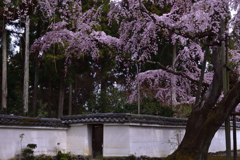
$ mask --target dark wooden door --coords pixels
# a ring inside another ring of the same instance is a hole
[[[93,124],[92,127],[92,148],[93,158],[95,158],[99,156],[102,156],[103,152],[103,125],[101,124]]]

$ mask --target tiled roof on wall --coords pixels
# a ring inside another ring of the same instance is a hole
[[[62,119],[62,123],[66,124],[81,123],[132,123],[151,124],[165,125],[182,126],[186,126],[187,120],[188,119],[180,118],[165,117],[159,116],[144,115],[140,115],[125,113],[100,113],[96,114],[76,115],[68,116],[64,116],[60,119]]]
[[[128,123],[149,124],[165,125],[172,126],[186,126],[187,122],[187,119],[183,118],[161,117],[163,116],[141,115],[126,113],[98,113],[96,114],[90,114],[78,115],[64,116],[60,118],[62,119],[50,118],[41,118],[18,116],[8,115],[4,115],[0,114],[0,125],[4,125],[27,126],[33,126],[64,127],[68,127],[70,123],[71,124],[81,123],[90,124],[116,123]],[[238,122],[237,121],[236,125],[239,129],[240,127],[240,123]],[[232,127],[232,123],[231,121],[231,125]],[[224,127],[224,123],[222,126]]]
[[[4,115],[0,114],[0,125],[13,125],[30,126],[41,126],[58,127],[67,127],[67,125],[62,123],[63,122],[59,119],[51,118],[40,118],[26,117],[20,116],[8,115]]]

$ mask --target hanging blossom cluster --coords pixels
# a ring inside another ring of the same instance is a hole
[[[48,16],[53,16],[57,11],[60,16],[60,21],[56,22],[52,21],[51,25],[48,28],[51,30],[34,42],[34,43],[31,47],[31,52],[41,51],[46,53],[53,44],[61,44],[65,49],[65,54],[67,54],[67,58],[73,54],[78,55],[79,57],[83,54],[91,54],[93,58],[98,58],[98,54],[99,50],[97,46],[97,42],[95,38],[92,34],[94,32],[93,28],[99,25],[97,21],[100,15],[99,13],[101,9],[96,10],[93,8],[83,13],[82,10],[81,1],[65,0],[61,1],[59,4],[58,1],[52,0],[41,0],[40,7],[44,13]]]
[[[174,90],[177,95],[176,104],[183,103],[192,102],[198,87],[197,87],[201,72],[199,65],[203,60],[205,51],[202,45],[207,42],[207,38],[211,37],[218,43],[221,41],[219,32],[221,19],[230,15],[229,7],[236,8],[239,4],[239,2],[235,0],[202,0],[193,2],[191,1],[175,1],[171,0],[159,1],[148,0],[154,4],[155,4],[162,8],[169,4],[171,5],[171,9],[169,13],[165,13],[161,15],[157,15],[146,9],[147,7],[143,3],[147,1],[124,0],[122,1],[112,3],[111,10],[109,13],[110,23],[112,19],[117,20],[120,25],[119,31],[120,35],[118,42],[119,47],[126,53],[130,53],[133,58],[137,57],[138,61],[151,60],[151,54],[158,54],[158,44],[162,42],[158,35],[161,34],[165,40],[169,40],[172,44],[176,44],[181,47],[178,48],[178,54],[173,67],[169,66],[162,69],[146,71],[138,75],[140,85],[149,87],[155,93],[156,97],[166,103],[170,103],[171,101],[172,90]],[[203,83],[210,85],[214,72],[207,68],[204,75]],[[130,101],[137,100],[137,77],[133,84],[133,92],[130,97]],[[236,26],[236,22],[240,22],[237,15],[235,18],[235,22],[231,22]],[[234,57],[236,65],[239,58]],[[239,52],[235,51],[235,55],[239,56]],[[118,21],[120,16],[122,21]],[[229,23],[226,28],[229,29]]]
[[[145,18],[147,17],[141,16],[140,17],[141,11],[137,10],[135,10],[139,5],[138,1],[122,1],[118,3],[117,2],[113,2],[111,6],[111,10],[108,14],[108,16],[110,20],[110,24],[111,24],[111,20],[114,19],[118,21],[119,17],[124,17],[119,24],[120,24],[119,33],[119,38],[118,49],[123,53],[129,53],[133,55],[134,57],[138,57],[142,60],[151,58],[151,53],[157,54],[158,47],[157,43],[161,42],[160,41],[157,34],[159,30],[159,28],[155,25],[156,24],[152,21]]]
[[[54,43],[59,43],[66,47],[65,53],[88,53],[93,52],[93,57],[97,58],[98,54],[98,50],[93,38],[90,34],[93,30],[92,28],[99,24],[95,21],[99,19],[99,13],[101,9],[96,10],[93,8],[84,13],[82,11],[82,7],[81,0],[60,0],[62,1],[54,0],[40,0],[34,1],[35,3],[31,0],[22,0],[20,4],[16,4],[10,0],[4,0],[5,7],[4,8],[6,12],[5,15],[8,19],[14,18],[14,13],[7,8],[15,8],[17,11],[17,15],[22,18],[29,14],[28,12],[30,8],[36,10],[36,8],[39,8],[43,14],[43,16],[47,17],[52,23],[48,27],[50,31],[40,38],[34,42],[34,43],[31,47],[31,52],[39,51],[40,52],[46,52]],[[57,15],[60,17],[56,19]]]
[[[82,12],[80,0],[75,6],[77,11],[67,8],[67,3],[74,3],[70,0],[66,0],[57,8],[60,5],[55,3],[56,1],[46,0],[42,2],[42,6],[49,6],[41,9],[49,16],[58,11],[61,15],[62,21],[53,23],[48,27],[52,30],[40,38],[33,44],[32,48],[46,52],[53,43],[61,43],[66,48],[65,52],[68,56],[72,54],[91,54],[93,58],[98,58],[98,47],[101,45],[109,48],[112,53],[115,53],[116,61],[123,61],[126,57],[130,60],[135,60],[143,63],[147,61],[151,60],[153,54],[158,54],[158,44],[162,44],[163,38],[173,44],[177,44],[178,48],[178,52],[173,66],[166,66],[160,69],[147,71],[139,74],[140,85],[150,88],[161,101],[165,103],[169,103],[173,100],[175,104],[185,103],[189,103],[193,102],[201,71],[198,64],[203,61],[205,51],[201,44],[205,42],[208,36],[213,36],[219,42],[220,19],[229,15],[229,10],[228,6],[236,8],[238,2],[226,0],[203,0],[192,2],[192,0],[181,0],[175,1],[171,0],[157,1],[150,1],[163,9],[167,4],[171,6],[170,12],[159,15],[152,13],[145,8],[144,1],[134,0],[129,0],[115,1],[111,2],[111,8],[108,14],[109,22],[110,26],[114,18],[117,21],[120,27],[118,32],[120,37],[112,37],[106,34],[102,31],[95,31],[93,28],[98,25],[100,17],[101,7],[97,11],[93,8],[84,13]],[[212,80],[213,72],[209,70],[205,73],[203,83],[210,85]],[[134,90],[129,100],[135,100],[137,93],[136,89],[137,79],[132,85]],[[239,21],[237,15],[232,23],[236,25]],[[172,90],[177,94],[176,99],[172,99]],[[68,28],[71,22],[74,22],[74,28]]]
[[[42,51],[43,53],[48,51],[53,44],[61,44],[64,48],[68,58],[73,54],[80,56],[83,54],[90,54],[96,60],[99,56],[99,46],[107,47],[119,63],[126,60],[142,63],[150,63],[153,54],[159,54],[158,46],[165,41],[177,46],[178,53],[173,66],[164,66],[156,62],[152,64],[159,65],[159,70],[150,70],[139,74],[140,85],[150,88],[155,94],[155,96],[165,103],[170,103],[173,90],[177,95],[174,101],[176,104],[193,102],[199,79],[201,72],[199,65],[203,60],[205,51],[203,45],[207,43],[207,38],[211,37],[213,41],[218,43],[221,41],[219,32],[221,19],[230,16],[229,7],[238,11],[234,18],[230,20],[226,28],[228,29],[233,26],[235,34],[239,34],[240,22],[239,0],[146,0],[130,0],[112,1],[110,10],[108,14],[109,24],[110,26],[114,20],[119,24],[118,37],[112,37],[101,31],[94,30],[99,24],[101,17],[101,12],[102,8],[95,9],[95,6],[85,12],[82,11],[82,5],[81,0],[38,0],[38,6],[46,17],[50,17],[51,23],[49,30],[46,34],[35,41],[31,48],[31,52]],[[148,10],[145,2],[150,2],[160,8],[170,7],[167,13],[156,14]],[[240,41],[235,41],[235,49],[231,51],[232,55],[232,62],[237,65],[239,59]],[[203,82],[205,87],[210,84],[214,73],[207,69],[207,73],[205,73]],[[137,79],[132,85],[134,91],[130,97],[130,100],[135,100],[137,93],[136,89]],[[10,4],[11,0],[4,0],[5,4]],[[58,14],[59,18],[55,19]]]
[[[159,99],[162,103],[166,104],[170,104],[172,102],[175,104],[193,103],[195,99],[191,96],[192,92],[192,88],[194,87],[189,80],[178,75],[172,74],[164,70],[160,69],[156,70],[150,70],[139,74],[138,76],[140,85],[149,88],[154,95],[155,93],[155,97]],[[137,90],[135,89],[130,96],[129,99],[130,102],[135,101],[137,98]],[[136,79],[133,85],[135,85],[132,87],[136,87],[137,83]],[[177,95],[179,96],[175,97],[172,96],[173,92]]]

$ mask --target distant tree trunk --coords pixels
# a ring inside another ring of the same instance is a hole
[[[25,29],[26,27],[25,36],[25,53],[24,70],[24,85],[23,98],[24,110],[24,114],[27,114],[28,112],[28,97],[29,91],[28,93],[29,87],[29,29],[30,21],[29,16],[26,16]]]
[[[49,74],[48,83],[48,117],[51,118],[52,116],[51,111],[52,113],[51,100],[52,102],[51,98],[52,94],[51,96],[51,87],[52,89],[51,85],[50,76]]]
[[[72,83],[70,83],[69,88],[69,113],[67,114],[72,115],[72,90],[73,92],[72,87]]]
[[[102,79],[101,82],[101,96],[105,96],[106,91],[107,87],[106,82],[105,84],[105,79]],[[101,105],[101,108],[98,110],[102,113],[106,113],[107,111],[106,110],[106,106],[107,105],[103,104],[107,102],[104,102],[102,98],[100,100],[102,101],[98,103],[102,104]]]
[[[36,116],[37,116],[37,99],[38,85],[38,64],[37,55],[35,58],[35,70],[34,85],[33,100],[33,115]]]
[[[38,70],[39,72],[38,64],[39,60],[38,62],[38,54],[40,53],[35,53],[35,71],[34,82],[34,86],[33,101],[33,112],[34,116],[37,116],[37,103],[38,87],[39,74]],[[40,25],[44,22],[41,19],[41,17],[38,22],[37,29],[36,37],[38,37],[36,38],[40,37],[41,32],[42,28],[42,25]]]
[[[102,93],[104,93],[104,95],[106,94],[107,90],[107,77],[104,72],[105,65],[103,62],[101,65],[101,81],[100,79],[101,86],[101,97],[103,94]],[[107,112],[107,109],[105,104],[103,104],[107,102],[101,102],[102,104],[100,110],[100,112],[105,113]],[[102,76],[103,75],[105,76]]]
[[[176,84],[176,77],[174,74],[172,77],[171,89],[172,91],[171,103],[171,107],[174,111],[176,108],[176,92],[175,88]],[[173,69],[175,70],[175,66],[174,66],[176,58],[177,53],[176,52],[177,44],[175,43],[173,47],[173,51],[172,64]]]
[[[198,88],[196,96],[195,104],[197,104],[199,102],[200,96],[202,89],[202,85],[204,78],[204,73],[205,71],[207,58],[209,50],[209,46],[207,44],[204,55],[204,59],[202,65],[200,78],[198,86]],[[210,40],[207,40],[207,43],[209,43],[208,41]]]
[[[5,24],[3,25],[2,34],[2,109],[6,109],[7,107],[7,50],[6,33]]]
[[[61,78],[60,82],[59,97],[59,101],[58,114],[58,118],[62,116],[63,114],[64,99],[65,86],[64,82],[65,84],[64,79],[66,78]]]
[[[138,113],[140,116],[140,90],[139,77],[139,69],[138,65],[140,64],[136,63],[137,75],[137,79],[138,83],[137,81],[138,88],[137,86],[138,98]]]
[[[73,93],[74,99],[73,101],[74,103],[73,102],[74,106],[73,108],[75,108],[75,111],[72,111],[76,114],[77,112],[77,114],[81,114],[78,109],[77,101],[78,103],[77,98],[78,100],[78,93],[77,95],[78,91],[78,75],[75,76],[74,87],[74,95]]]
[[[221,22],[221,39],[223,39],[221,42],[221,48],[222,64],[225,64],[222,66],[223,72],[222,71],[223,77],[223,92],[225,97],[229,89],[229,73],[226,66],[228,66],[228,54],[229,53],[225,52],[226,48],[224,38],[226,38],[223,36],[225,32],[225,21],[222,17]],[[231,160],[231,134],[230,120],[230,116],[228,116],[225,121],[225,130],[226,148],[226,154],[227,160]]]

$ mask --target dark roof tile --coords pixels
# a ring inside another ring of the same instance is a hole
[[[187,119],[180,118],[164,117],[158,116],[144,115],[140,115],[125,113],[99,113],[95,114],[76,115],[72,116],[65,116],[61,117],[61,118],[63,122],[68,124],[71,123],[140,123],[151,124],[168,125],[172,125],[185,126],[187,121]],[[74,120],[77,119],[77,121],[71,121]]]
[[[61,119],[51,118],[46,118],[26,117],[22,116],[4,115],[0,114],[0,125],[15,125],[32,126],[46,126],[63,127],[67,127],[68,126],[63,123],[62,123]]]

